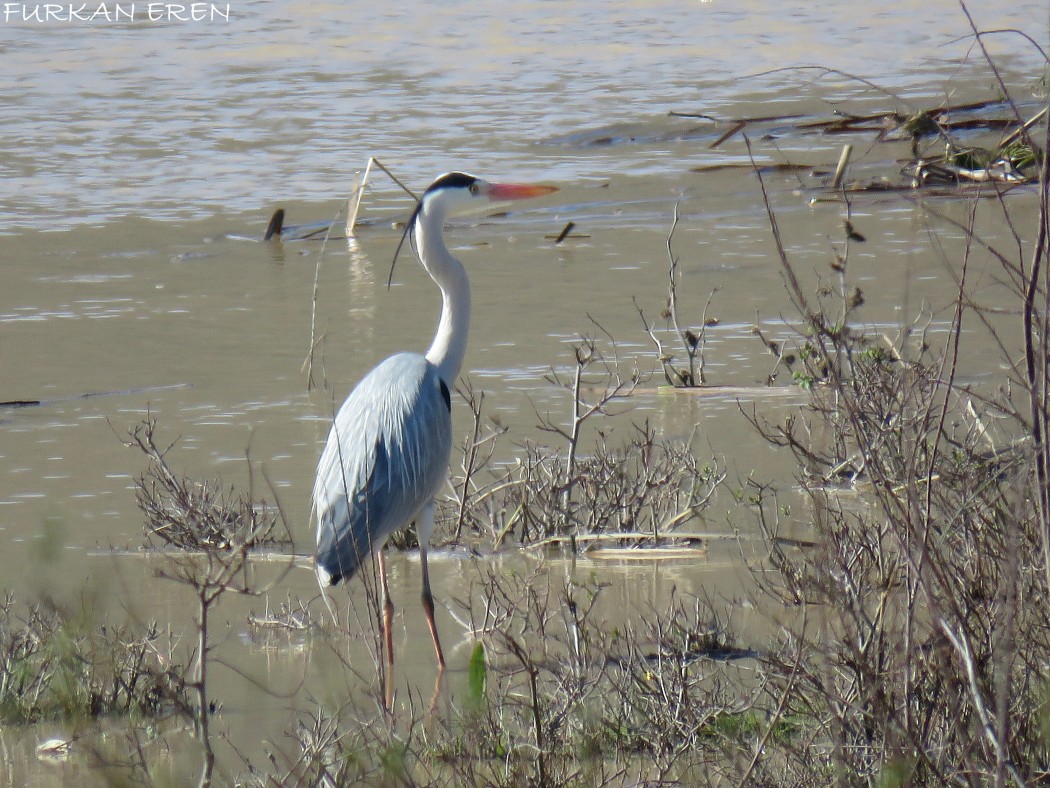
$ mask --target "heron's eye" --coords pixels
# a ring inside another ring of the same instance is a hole
[[[481,189],[476,181],[469,186],[469,190],[472,195],[477,195]]]

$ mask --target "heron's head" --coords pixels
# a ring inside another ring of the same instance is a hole
[[[492,183],[472,175],[460,172],[451,172],[439,176],[424,192],[410,218],[394,257],[394,264],[406,237],[422,229],[440,232],[445,220],[450,214],[489,202],[496,203],[537,197],[557,192],[557,187],[543,185]]]
[[[480,203],[510,201],[543,196],[557,191],[557,187],[538,185],[492,183],[472,175],[460,172],[451,172],[440,176],[426,189],[410,221],[410,225],[416,226],[422,215],[433,216],[433,220],[442,221],[449,214],[468,209]]]

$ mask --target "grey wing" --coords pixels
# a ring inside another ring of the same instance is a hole
[[[317,521],[317,569],[323,583],[335,583],[354,574],[363,560],[395,531],[404,526],[432,499],[446,479],[451,448],[451,422],[448,389],[432,364],[415,354],[399,354],[384,361],[360,382],[340,408],[320,460],[313,493],[313,508]]]

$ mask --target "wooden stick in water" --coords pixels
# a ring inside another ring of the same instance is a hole
[[[847,143],[843,147],[835,172],[834,179],[832,185],[832,189],[838,189],[841,185],[842,180],[850,160],[853,148],[852,144]]]

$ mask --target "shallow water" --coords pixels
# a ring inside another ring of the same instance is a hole
[[[755,178],[745,170],[691,171],[694,167],[748,161],[739,136],[714,150],[708,122],[666,117],[670,109],[725,118],[916,109],[997,97],[956,5],[896,0],[863,15],[847,4],[826,2],[791,10],[753,0],[746,2],[639,3],[389,4],[380,13],[361,3],[259,3],[232,5],[229,22],[2,23],[0,254],[0,400],[42,400],[40,406],[0,409],[0,576],[16,596],[96,594],[100,610],[187,623],[193,614],[182,593],[153,578],[142,557],[111,552],[143,541],[132,487],[145,458],[120,444],[128,429],[152,414],[179,473],[247,485],[246,451],[283,502],[299,552],[309,553],[308,496],[331,413],[353,382],[390,352],[427,346],[439,305],[432,285],[406,256],[398,265],[392,289],[384,285],[409,200],[381,174],[371,180],[357,240],[259,242],[271,210],[281,204],[294,224],[339,216],[354,179],[373,154],[417,191],[445,169],[465,169],[493,179],[536,180],[560,186],[559,194],[497,216],[456,220],[450,244],[470,270],[477,305],[465,372],[515,439],[535,436],[536,412],[567,413],[566,395],[543,379],[549,368],[569,365],[573,337],[607,330],[626,369],[653,370],[655,358],[632,299],[654,320],[666,302],[667,238],[676,201],[682,216],[673,243],[682,263],[681,298],[693,320],[713,290],[707,357],[709,382],[737,388],[702,396],[656,393],[654,377],[611,426],[623,434],[630,420],[649,419],[663,435],[695,438],[697,452],[723,463],[732,477],[792,479],[791,463],[761,444],[740,415],[740,400],[777,411],[799,400],[758,390],[773,364],[750,330],[757,316],[770,334],[785,339],[791,314]],[[923,203],[888,194],[855,201],[851,221],[868,239],[850,250],[850,278],[866,295],[858,318],[892,336],[921,313],[934,344],[942,340],[955,290],[946,270],[963,256],[958,232],[932,219]],[[745,593],[746,574],[715,549],[706,562],[595,564],[622,609],[645,606],[677,590],[736,600]],[[816,178],[782,171],[765,176],[787,247],[808,282],[825,279],[844,214],[841,204],[810,204]],[[243,613],[263,600],[224,602],[225,653],[270,687],[312,671],[303,650],[259,648],[244,637]],[[290,720],[290,703],[228,676],[222,698],[230,731],[279,736]],[[402,555],[391,560],[406,673],[428,676],[433,664],[418,615],[418,564]],[[754,136],[758,160],[834,167],[843,138],[792,133],[790,125]],[[989,40],[1019,101],[1039,99],[1039,62],[1016,39]],[[909,146],[855,138],[855,171],[895,173]],[[1014,4],[974,11],[983,28],[1022,27],[1045,16],[1040,3]],[[998,352],[972,328],[975,343],[962,371],[976,381],[1000,377]],[[457,557],[438,557],[432,571],[438,596],[450,595],[476,567]],[[319,259],[317,388],[309,391],[302,367],[310,346],[314,279]],[[1005,296],[993,268],[974,260],[974,294],[991,305]],[[869,77],[897,97],[814,71],[759,72],[810,63]],[[311,574],[297,569],[271,593],[272,601],[316,593]],[[978,229],[993,241],[1007,236],[992,201],[978,213]],[[704,525],[749,533],[755,525],[738,513],[718,511]],[[1036,206],[1031,192],[1008,198],[1018,226],[1030,225]],[[4,737],[7,752],[27,754],[45,732]],[[969,203],[937,200],[933,207],[965,222]],[[556,246],[550,239],[570,220],[579,236]],[[462,669],[470,649],[452,648],[452,670]],[[442,613],[442,628],[455,643],[456,623]],[[457,436],[466,430],[465,408],[456,407]]]

